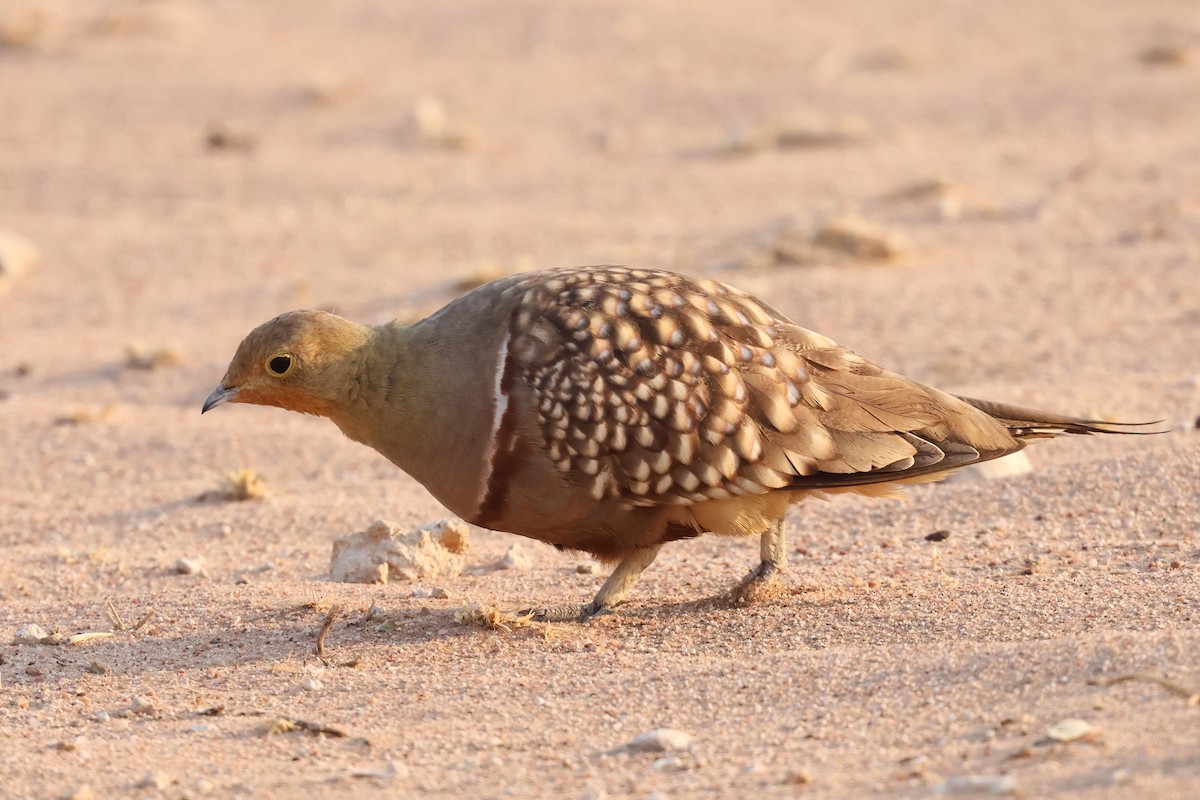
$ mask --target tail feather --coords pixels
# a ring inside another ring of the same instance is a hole
[[[1125,423],[1071,417],[1002,403],[959,396],[963,401],[994,418],[1007,428],[1012,435],[1021,439],[1048,438],[1064,434],[1078,434],[1082,435],[1101,434],[1150,435],[1166,432],[1159,430],[1130,430],[1136,428],[1160,424],[1162,420],[1149,422]]]
[[[899,488],[899,484],[916,483],[939,480],[958,468],[1010,455],[1024,448],[1029,441],[1063,435],[1118,434],[1147,435],[1168,432],[1164,430],[1137,430],[1160,422],[1119,423],[1079,418],[978,399],[957,398],[992,418],[1004,428],[1011,437],[1011,445],[996,449],[968,444],[970,437],[963,438],[961,430],[954,436],[930,437],[930,431],[896,432],[910,443],[915,451],[913,456],[880,468],[846,473],[819,472],[794,478],[784,490],[851,491],[880,494]]]

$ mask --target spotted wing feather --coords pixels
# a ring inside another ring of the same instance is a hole
[[[977,460],[985,453],[1016,450],[1021,445],[985,414],[952,397],[887,372],[820,335],[798,327],[764,303],[733,287],[665,272],[612,267],[543,272],[513,283],[508,291],[519,294],[510,332],[509,360],[531,397],[546,450],[558,470],[589,488],[593,498],[617,497],[630,505],[690,504],[788,488],[815,488],[899,480]]]

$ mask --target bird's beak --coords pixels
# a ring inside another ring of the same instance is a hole
[[[238,387],[228,387],[220,385],[213,390],[204,403],[202,407],[202,414],[222,404],[230,401],[234,399],[239,391]]]

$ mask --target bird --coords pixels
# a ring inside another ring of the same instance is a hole
[[[328,418],[350,439],[372,448],[420,483],[453,514],[479,527],[526,536],[616,565],[591,602],[530,608],[533,618],[549,621],[585,620],[617,607],[666,543],[707,534],[759,538],[759,562],[733,590],[740,601],[769,596],[788,564],[784,518],[791,505],[809,497],[845,492],[891,497],[901,485],[941,479],[954,470],[1018,452],[1029,442],[1066,434],[1131,433],[1137,424],[1108,423],[953,395],[889,371],[818,333],[801,327],[765,301],[725,283],[661,270],[612,265],[538,270],[497,279],[465,293],[422,321],[369,326],[318,310],[287,311],[254,329],[242,340],[221,382],[203,402],[202,414],[228,402],[265,405]]]

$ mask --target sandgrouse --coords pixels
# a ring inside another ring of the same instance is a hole
[[[240,345],[223,380],[202,405],[205,412],[228,401],[261,404],[328,417],[350,438],[373,448],[421,483],[452,512],[477,526],[515,533],[618,564],[589,604],[539,610],[543,619],[584,618],[615,607],[665,543],[706,533],[761,537],[761,563],[740,586],[743,592],[767,586],[787,564],[783,519],[789,505],[812,493],[850,491],[880,496],[907,482],[934,480],[954,469],[1020,451],[1028,440],[1059,435],[1121,432],[1118,426],[955,396],[891,373],[819,334],[799,327],[772,306],[727,284],[655,270],[607,266],[555,269],[512,276],[477,287],[417,324],[359,325],[326,312],[306,310],[284,313],[252,331]]]

